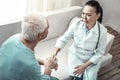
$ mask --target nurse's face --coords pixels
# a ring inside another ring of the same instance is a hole
[[[99,19],[100,14],[98,14],[96,13],[96,9],[94,7],[87,5],[85,6],[84,6],[82,14],[82,18],[86,25],[87,24],[95,24],[96,20]]]

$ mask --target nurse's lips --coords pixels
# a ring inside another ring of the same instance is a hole
[[[83,21],[87,23],[88,21],[83,19]]]

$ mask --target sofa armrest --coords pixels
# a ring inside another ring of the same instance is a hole
[[[109,51],[111,48],[112,44],[114,40],[114,35],[113,35],[109,33],[107,33],[107,40],[106,47],[104,55],[107,55]]]
[[[112,59],[112,56],[109,52],[110,49],[114,40],[114,35],[113,35],[109,33],[107,33],[107,40],[105,52],[101,60],[101,64],[100,67],[101,68],[111,63]]]
[[[100,62],[101,62],[100,67],[101,68],[111,63],[112,59],[112,55],[108,53],[107,54],[103,56]]]

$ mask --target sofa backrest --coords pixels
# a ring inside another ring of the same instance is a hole
[[[0,25],[0,46],[1,46],[3,42],[11,36],[17,33],[20,33],[21,31],[21,21],[17,21],[19,22],[15,21],[17,22],[7,24],[3,25]]]
[[[82,15],[80,15],[81,13],[81,11],[82,7],[76,6],[72,6],[74,7],[66,8],[62,9],[49,12],[48,12],[45,14],[43,14],[47,17],[49,25],[49,32],[47,38],[45,40],[51,39],[59,36],[65,32],[72,18],[78,16],[78,17]]]

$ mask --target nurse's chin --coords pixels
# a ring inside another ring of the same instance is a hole
[[[87,24],[88,24],[88,21],[83,20],[84,23]]]
[[[89,22],[85,19],[83,19],[83,22]]]

